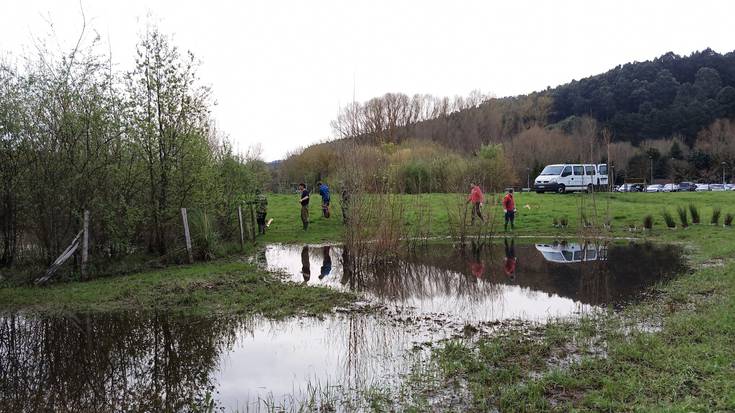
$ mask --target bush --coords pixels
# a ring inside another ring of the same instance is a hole
[[[699,224],[700,222],[700,217],[698,209],[693,203],[690,203],[688,207],[691,214],[693,224]]]
[[[667,209],[662,212],[662,216],[664,220],[667,227],[670,228],[675,228],[676,224],[674,219],[672,215]]]
[[[712,212],[711,223],[713,225],[718,225],[721,213],[721,212],[720,208],[714,208]]]
[[[643,224],[644,228],[648,230],[651,230],[653,226],[654,222],[653,216],[649,214],[644,217]]]
[[[687,209],[683,207],[679,207],[678,206],[677,211],[681,224],[683,228],[687,228],[689,226],[688,219]]]

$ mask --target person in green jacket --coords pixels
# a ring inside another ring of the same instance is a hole
[[[256,189],[256,194],[255,200],[256,206],[256,218],[259,230],[259,234],[264,235],[266,228],[266,224],[267,208],[268,202],[266,196],[262,193],[260,189]]]

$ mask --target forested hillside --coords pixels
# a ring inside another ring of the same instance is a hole
[[[390,93],[362,102],[356,102],[342,109],[332,124],[339,141],[372,148],[369,163],[381,158],[388,175],[384,180],[392,183],[394,190],[412,192],[429,190],[450,191],[469,180],[483,180],[484,172],[472,167],[474,159],[490,152],[499,163],[497,170],[510,171],[503,180],[494,179],[494,185],[527,183],[545,164],[565,162],[609,162],[614,164],[618,182],[631,178],[650,178],[651,168],[656,179],[681,180],[722,180],[723,169],[729,177],[735,162],[735,51],[723,55],[708,49],[685,56],[667,53],[651,61],[627,63],[604,73],[522,96],[498,98],[475,92],[466,97],[443,97]],[[279,184],[336,176],[337,152],[333,143],[312,146],[294,154],[284,161],[275,177]]]
[[[670,52],[651,61],[627,63],[604,73],[560,86],[547,92],[553,99],[552,109],[549,115],[549,123],[559,122],[571,116],[591,116],[613,131],[615,138],[638,143],[642,140],[681,135],[689,145],[693,144],[698,132],[718,118],[735,116],[735,51],[723,55],[708,49],[683,57]]]

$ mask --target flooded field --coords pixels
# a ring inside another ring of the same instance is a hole
[[[292,406],[328,391],[343,393],[377,384],[397,384],[408,364],[426,348],[423,344],[460,334],[465,323],[487,328],[507,320],[545,321],[554,317],[568,317],[609,305],[618,306],[637,299],[643,290],[684,270],[679,249],[647,244],[606,245],[586,243],[514,244],[510,239],[481,254],[463,254],[446,245],[431,245],[389,265],[358,274],[350,268],[351,257],[341,247],[269,245],[257,258],[264,266],[284,273],[292,281],[361,292],[369,302],[379,303],[380,311],[341,311],[323,318],[293,318],[281,321],[233,317],[185,317],[168,314],[98,314],[33,317],[17,313],[0,316],[0,411],[170,411],[195,410],[212,402],[224,411],[248,411],[270,404]]]

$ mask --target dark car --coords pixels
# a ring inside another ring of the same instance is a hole
[[[695,191],[696,189],[696,184],[695,184],[691,182],[681,182],[679,185],[679,189],[677,189],[681,192],[686,192]]]

